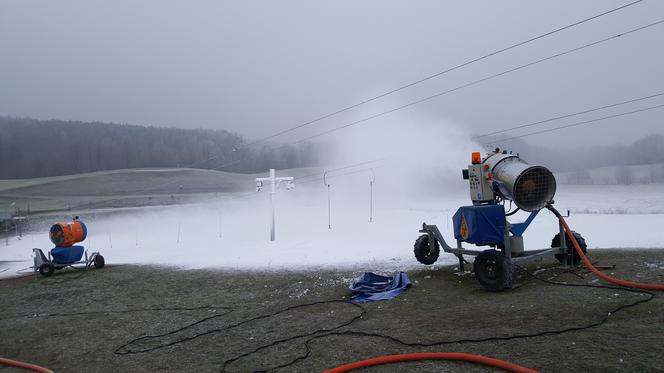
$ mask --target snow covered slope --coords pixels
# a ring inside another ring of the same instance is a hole
[[[369,222],[368,186],[359,190],[356,184],[348,184],[354,186],[344,190],[342,185],[331,189],[331,229],[328,229],[327,198],[323,186],[277,193],[277,242],[269,243],[269,214],[268,193],[259,193],[243,198],[223,202],[223,198],[205,201],[197,205],[147,208],[112,217],[83,216],[87,221],[90,234],[84,243],[89,250],[101,250],[109,264],[128,263],[166,265],[187,268],[213,268],[270,270],[332,268],[360,268],[368,270],[386,270],[407,269],[421,266],[413,257],[412,248],[422,222],[438,225],[445,236],[453,240],[451,218],[457,207],[468,203],[461,191],[449,192],[447,197],[417,199],[396,201],[376,186],[374,222]],[[587,239],[590,248],[664,248],[664,235],[660,232],[664,223],[664,185],[600,186],[581,186],[561,185],[556,198],[556,206],[562,211],[571,210],[570,225]],[[8,244],[0,241],[0,261],[19,260],[24,262],[0,264],[0,276],[14,275],[16,270],[31,265],[31,247],[50,248],[47,232],[27,235],[22,239],[10,238]],[[552,214],[544,210],[525,234],[526,247],[530,249],[548,247],[557,229],[557,222]],[[456,259],[450,254],[441,254],[440,264],[454,263]],[[520,213],[510,219],[515,222],[525,218],[526,214]]]

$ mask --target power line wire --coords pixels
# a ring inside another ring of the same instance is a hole
[[[603,117],[595,119],[583,121],[557,127],[552,128],[529,133],[521,135],[493,141],[489,143],[485,143],[484,145],[488,145],[493,144],[498,142],[502,142],[534,135],[558,130],[566,128],[578,126],[597,122],[618,117],[629,115],[656,109],[664,107],[664,103],[660,105],[658,105],[636,110]]]
[[[514,130],[533,126],[554,121],[579,115],[619,106],[644,100],[656,97],[663,96],[664,92],[655,94],[608,105],[603,106],[581,111],[570,114],[563,115],[555,117],[526,124],[516,126],[480,135],[474,136],[473,139],[478,139]]]
[[[350,175],[365,172],[374,169],[382,167],[383,166],[377,166],[375,167],[371,167],[352,171],[339,174],[331,175],[333,176],[328,176],[327,179]],[[303,181],[304,182],[299,182],[299,184],[304,184],[314,182],[318,182],[323,180],[322,178],[318,178],[318,179]]]
[[[362,165],[378,162],[385,160],[388,157],[382,157],[384,158],[379,158],[367,161],[365,161],[349,165],[331,169],[320,172],[313,174],[311,174],[296,178],[293,180],[300,180],[311,177],[318,176],[322,175],[327,172],[328,173],[339,171],[355,167]]]
[[[263,142],[331,117],[384,97],[429,80],[440,76],[496,55],[554,34],[574,27],[590,21],[618,11],[639,3],[644,0],[637,0],[598,14],[539,35],[486,54],[425,77],[404,85],[372,97],[325,115],[265,137],[248,143],[241,147],[248,147],[258,143]]]
[[[352,122],[345,125],[333,128],[314,135],[303,138],[294,142],[294,144],[301,143],[343,129],[360,124],[379,117],[410,107],[433,99],[477,84],[523,69],[537,64],[563,56],[569,54],[613,40],[629,34],[633,33],[664,23],[664,19],[646,25],[593,42],[571,49],[507,70],[496,74],[491,75],[451,89],[426,97],[392,109],[358,120]]]
[[[412,86],[434,78],[495,55],[559,32],[615,12],[639,3],[644,0],[637,0],[573,23],[548,32],[498,50],[455,66],[445,70],[410,83],[379,95],[310,121],[255,141],[250,142],[233,149],[235,151],[270,139],[283,134],[322,120],[332,116],[386,96]],[[228,166],[240,163],[244,159],[239,159],[211,168],[214,170],[218,170]],[[186,166],[188,168],[202,163],[206,163],[219,157],[219,155],[215,155],[201,161],[196,161]],[[327,132],[294,142],[295,144],[326,134]],[[178,182],[176,179],[162,184],[162,186],[174,184]],[[74,210],[90,204],[81,204],[73,207]],[[104,201],[106,203],[121,200],[121,198]],[[148,191],[153,188],[146,188],[141,191]],[[372,119],[378,116],[367,118],[366,120]],[[384,113],[377,116],[384,115],[388,113]],[[405,107],[396,109],[399,110]]]
[[[381,98],[426,81],[488,58],[551,35],[574,27],[590,21],[621,10],[642,2],[644,0],[637,0],[595,15],[567,25],[525,40],[454,66],[452,67],[407,84],[341,109],[301,124],[265,137],[239,146],[233,149],[235,151],[263,142],[281,135],[309,125]],[[214,170],[219,170],[229,166],[237,164],[243,161],[242,158],[210,168]],[[198,164],[205,163],[217,158],[218,154],[205,160],[195,162],[185,167],[192,167]]]

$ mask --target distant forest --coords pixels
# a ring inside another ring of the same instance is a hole
[[[287,168],[313,166],[319,162],[319,155],[313,145],[304,143],[300,146],[264,144],[243,148],[242,144],[246,141],[241,135],[221,130],[165,128],[109,123],[50,120],[38,120],[26,118],[0,117],[0,179],[30,178],[129,168],[170,167],[188,167],[248,173],[265,171],[270,168]]]
[[[297,167],[320,166],[323,158],[340,151],[331,145],[304,143],[297,146],[263,143],[254,146],[242,147],[248,141],[238,134],[220,130],[167,128],[93,122],[87,123],[83,122],[4,117],[0,117],[0,179],[30,178],[129,168],[172,167],[188,167],[246,173],[263,172],[271,168],[283,169]],[[598,167],[639,165],[664,163],[664,135],[652,134],[628,145],[611,145],[573,148],[549,146],[532,146],[520,139],[510,142],[507,149],[520,153],[530,164],[542,164],[557,172],[571,172],[583,179],[587,178],[582,171]],[[659,170],[652,180],[660,180]],[[625,179],[624,175],[616,175],[620,180]]]
[[[656,164],[664,163],[664,136],[660,134],[651,134],[640,139],[629,145],[614,145],[592,146],[573,148],[566,147],[557,148],[554,143],[550,146],[533,146],[523,141],[516,140],[504,148],[521,154],[529,163],[545,165],[555,171],[564,172],[577,171],[609,166],[622,166]]]

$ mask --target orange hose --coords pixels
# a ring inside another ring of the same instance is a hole
[[[500,360],[483,356],[464,353],[432,352],[430,353],[417,353],[403,354],[384,356],[374,358],[355,362],[347,364],[327,370],[323,373],[341,373],[348,372],[353,370],[372,366],[400,362],[428,360],[452,360],[463,361],[495,367],[509,372],[528,373],[538,373],[535,370]]]
[[[54,373],[52,370],[39,366],[32,364],[14,360],[4,358],[0,358],[0,364],[21,368],[29,370],[36,372],[45,373]]]
[[[651,290],[664,290],[664,284],[649,284],[619,279],[607,275],[593,266],[580,247],[570,228],[562,216],[557,211],[553,213],[558,216],[560,222],[565,229],[567,235],[571,240],[575,250],[582,260],[585,265],[597,276],[605,281],[628,287]]]

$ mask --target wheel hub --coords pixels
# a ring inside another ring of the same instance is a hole
[[[497,263],[493,260],[486,260],[484,264],[484,271],[489,278],[494,279],[497,277],[497,271],[498,271],[497,267]]]

